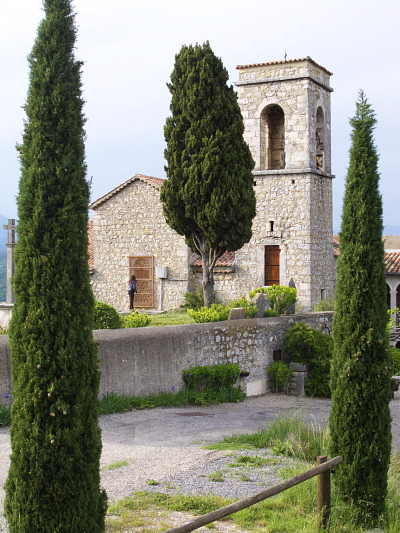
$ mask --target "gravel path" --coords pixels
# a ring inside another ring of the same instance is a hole
[[[237,467],[227,468],[228,463],[236,462],[234,457],[229,457],[227,452],[204,450],[201,446],[218,441],[224,436],[238,433],[253,432],[277,415],[285,415],[295,412],[313,423],[323,424],[327,421],[330,410],[330,400],[270,394],[265,396],[248,398],[242,403],[202,407],[194,406],[179,408],[162,408],[100,416],[100,423],[102,431],[101,481],[107,492],[110,502],[115,501],[138,490],[153,490],[189,492],[196,490],[207,493],[211,491],[225,497],[240,497],[260,491],[258,483],[276,483],[273,465],[266,464],[252,481],[245,481],[244,476],[249,475],[247,471]],[[3,506],[4,493],[3,486],[7,476],[10,450],[9,428],[0,428],[0,510]],[[393,422],[392,430],[394,446],[400,447],[400,392],[391,403]],[[211,481],[208,475],[222,470],[224,483]],[[4,518],[0,514],[0,532],[7,533]],[[110,470],[116,461],[124,461],[124,466]],[[147,480],[155,480],[159,485],[149,485]],[[265,459],[268,459],[268,452],[264,452]]]

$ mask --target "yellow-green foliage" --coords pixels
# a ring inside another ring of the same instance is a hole
[[[151,321],[151,319],[147,313],[141,313],[137,311],[131,311],[129,315],[123,317],[123,326],[126,328],[130,328],[145,327],[149,325]]]
[[[270,301],[270,308],[275,311],[280,315],[284,313],[289,306],[295,304],[297,300],[297,290],[294,288],[286,286],[274,285],[266,287],[260,287],[250,292],[250,298],[254,297],[258,293],[262,293],[267,295]]]

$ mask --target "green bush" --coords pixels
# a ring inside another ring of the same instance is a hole
[[[400,375],[400,350],[394,347],[395,346],[390,346],[389,348],[390,356],[392,367],[392,375]]]
[[[182,305],[181,308],[186,309],[191,309],[198,310],[203,307],[204,307],[204,298],[203,291],[201,287],[198,287],[195,292],[190,292],[192,291],[187,292],[184,294],[185,304]]]
[[[131,311],[128,316],[124,316],[122,320],[124,328],[130,328],[145,327],[149,325],[151,321],[151,319],[147,313],[141,313],[137,311]]]
[[[275,392],[280,392],[284,389],[293,373],[293,369],[289,368],[287,364],[280,361],[276,361],[271,364],[268,369],[268,374],[272,377],[274,386]]]
[[[245,312],[245,318],[253,318],[256,316],[257,312],[257,307],[252,301],[248,300],[244,297],[240,299],[229,303],[228,305],[229,309],[236,308],[244,308]]]
[[[328,299],[323,299],[314,306],[313,311],[315,312],[330,311],[334,311],[334,308],[335,302],[334,298],[326,298]]]
[[[194,390],[198,392],[201,392],[207,389],[211,390],[216,389],[233,387],[238,381],[240,374],[240,365],[231,363],[229,364],[225,364],[209,366],[196,366],[183,371],[183,379],[185,386],[188,390]]]
[[[196,323],[202,323],[222,321],[227,320],[229,316],[229,308],[221,304],[212,304],[210,308],[203,307],[198,310],[188,309],[187,311],[190,317],[194,319]]]
[[[99,302],[96,301],[94,305],[94,320],[93,329],[117,329],[122,327],[122,321],[120,316],[116,310],[111,306],[105,303]]]
[[[250,298],[254,297],[258,293],[262,293],[267,295],[270,301],[270,308],[276,311],[280,316],[284,313],[289,306],[295,304],[297,300],[297,289],[285,286],[276,285],[272,285],[267,287],[260,287],[250,292]]]
[[[309,373],[305,386],[305,391],[308,396],[330,397],[330,368],[333,351],[333,338],[319,330],[315,330],[304,323],[300,322],[293,325],[287,332],[285,342],[285,349],[291,352],[293,361],[307,365]]]
[[[280,316],[278,312],[272,309],[266,309],[264,312],[264,317],[276,317]]]

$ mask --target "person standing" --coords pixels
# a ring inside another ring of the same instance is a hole
[[[135,311],[134,306],[134,295],[137,291],[136,277],[133,274],[130,278],[128,287],[128,291],[130,303],[130,311]]]

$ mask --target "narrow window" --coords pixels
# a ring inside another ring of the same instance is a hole
[[[274,230],[274,221],[270,221],[270,231],[273,232]]]
[[[317,111],[316,120],[316,166],[317,170],[324,171],[324,139],[325,135],[324,126],[324,116],[323,112],[322,107],[318,107]]]
[[[326,297],[326,289],[324,288],[322,289],[321,290],[321,300],[324,300]]]

